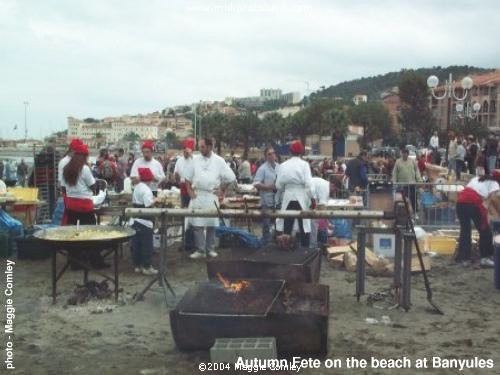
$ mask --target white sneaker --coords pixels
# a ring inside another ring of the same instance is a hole
[[[188,256],[192,259],[199,259],[206,258],[206,257],[205,253],[199,252],[200,251],[196,251],[189,255],[191,256]]]
[[[149,268],[142,268],[142,274],[145,275],[154,275],[158,274],[158,270],[155,269],[151,266],[147,267]]]
[[[141,267],[135,267],[134,270],[135,273],[142,273],[142,271]]]
[[[208,252],[209,257],[210,257],[214,258],[218,256],[218,253],[212,250]]]
[[[495,266],[495,262],[490,258],[485,257],[480,259],[480,265],[481,267],[494,268]]]
[[[463,261],[459,264],[463,267],[466,268],[471,266],[472,264],[473,263],[469,260],[464,260],[466,261]]]

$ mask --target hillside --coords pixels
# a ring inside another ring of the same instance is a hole
[[[369,100],[379,100],[381,93],[398,85],[399,80],[404,73],[413,71],[421,75],[425,78],[431,75],[436,75],[442,83],[447,78],[450,71],[454,78],[459,79],[464,76],[469,74],[486,73],[495,70],[470,66],[464,66],[434,67],[430,68],[408,69],[403,69],[398,72],[392,72],[381,75],[357,79],[340,83],[311,94],[311,99],[318,97],[341,97],[346,100],[351,100],[354,95],[359,94],[363,94],[367,95]]]

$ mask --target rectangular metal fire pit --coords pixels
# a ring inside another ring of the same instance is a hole
[[[283,356],[298,354],[307,354],[317,356],[326,355],[328,338],[329,300],[329,286],[315,284],[297,283],[290,284],[286,283],[266,315],[261,316],[242,314],[205,314],[189,313],[181,309],[185,306],[190,306],[193,299],[201,298],[200,294],[202,290],[195,288],[188,291],[175,309],[170,312],[170,322],[173,335],[176,344],[180,350],[209,350],[217,338],[266,337],[276,337],[278,355]],[[214,288],[219,288],[220,284],[214,281],[209,283]],[[213,304],[217,305],[218,301],[213,299]]]
[[[222,283],[206,282],[197,283],[194,287],[187,292],[177,306],[178,311],[182,315],[230,316],[266,316],[269,311],[272,307],[274,302],[282,290],[285,282],[281,280],[231,280],[231,282],[238,283],[246,283],[247,285],[244,289],[238,292],[224,287]]]
[[[285,280],[289,282],[319,283],[321,260],[321,254],[318,249],[298,248],[292,251],[283,251],[273,244],[261,249],[233,249],[229,252],[220,255],[219,257],[210,259],[207,263],[207,272],[210,279],[215,279],[218,272],[230,278],[279,279]]]

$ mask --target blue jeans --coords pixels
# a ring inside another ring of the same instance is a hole
[[[472,204],[466,203],[457,203],[456,207],[456,211],[460,224],[459,246],[458,247],[457,261],[471,260],[471,233],[472,229],[471,220],[479,233],[479,242],[480,258],[487,257],[493,255],[493,243],[492,232],[489,226],[485,228],[481,228],[481,218],[479,209]]]
[[[270,242],[271,238],[271,228],[272,222],[270,218],[263,218],[262,221],[262,238],[264,245]],[[261,209],[266,210],[270,210],[274,207],[265,206],[267,205],[262,205]]]
[[[488,170],[491,175],[496,166],[497,157],[496,155],[492,155],[487,157]]]
[[[135,267],[147,267],[151,266],[151,262],[153,250],[153,229],[135,221],[132,227],[136,232],[136,233],[131,242],[131,249],[132,259]]]

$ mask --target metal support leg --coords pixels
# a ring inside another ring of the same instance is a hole
[[[399,297],[401,286],[401,270],[402,256],[403,242],[402,244],[403,239],[401,231],[398,229],[396,229],[395,234],[395,248],[394,267],[394,271],[393,286],[395,293],[396,303],[399,303]]]
[[[356,294],[358,303],[361,295],[365,293],[365,251],[366,235],[364,227],[360,226],[358,228],[357,251],[356,276]]]
[[[166,223],[166,219],[165,214],[162,214],[161,219],[161,229],[160,250],[159,271],[157,276],[151,280],[143,290],[134,297],[134,301],[142,300],[145,294],[152,286],[156,281],[162,287],[164,294],[166,305],[168,306],[167,292],[167,288],[169,289],[173,296],[176,296],[173,290],[166,277],[166,260],[167,242]]]
[[[57,265],[56,262],[57,254],[57,250],[53,248],[52,255],[52,303],[55,304],[56,302],[56,290],[57,278],[56,269]]]
[[[121,247],[121,245],[119,246],[116,244],[113,245],[114,255],[114,277],[115,281],[114,282],[115,302],[119,301],[118,300],[119,284],[119,261],[118,257],[119,253],[119,247]]]
[[[405,234],[404,237],[403,263],[403,279],[402,288],[401,305],[405,311],[409,311],[411,304],[411,296],[410,298],[411,290],[411,273],[412,251],[412,242],[413,237],[409,234]]]

